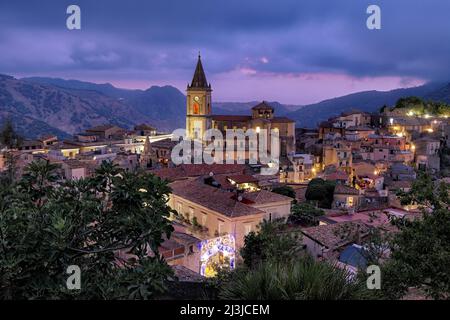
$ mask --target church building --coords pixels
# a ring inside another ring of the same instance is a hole
[[[295,122],[289,118],[283,117],[276,117],[274,108],[268,103],[264,101],[253,107],[250,115],[216,115],[212,114],[211,84],[207,82],[200,55],[199,55],[197,64],[191,84],[187,88],[187,105],[186,128],[188,137],[193,140],[202,140],[206,130],[214,128],[220,130],[225,135],[228,129],[232,130],[241,129],[245,130],[252,129],[257,133],[262,129],[266,129],[269,134],[273,130],[278,131],[280,138],[280,157],[287,157],[287,155],[295,153]]]

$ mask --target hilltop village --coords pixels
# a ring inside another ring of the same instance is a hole
[[[409,192],[419,172],[426,172],[438,181],[449,181],[449,155],[450,111],[418,108],[415,99],[404,98],[394,106],[385,106],[377,113],[368,113],[355,110],[338,115],[322,123],[316,128],[296,128],[294,120],[277,116],[277,110],[265,101],[255,105],[246,115],[215,115],[212,106],[212,91],[199,56],[193,78],[187,89],[186,118],[186,130],[188,137],[199,142],[208,129],[216,129],[224,133],[230,130],[275,130],[280,136],[280,159],[278,173],[266,176],[260,172],[267,164],[249,164],[250,148],[245,149],[244,164],[173,164],[171,154],[178,141],[172,141],[172,134],[158,131],[158,123],[137,125],[131,130],[111,124],[100,125],[74,135],[72,139],[61,140],[56,136],[43,136],[36,140],[24,140],[15,149],[0,145],[0,171],[8,171],[9,159],[6,154],[15,156],[16,175],[21,176],[28,164],[40,159],[58,165],[58,173],[61,180],[78,180],[91,177],[104,162],[109,162],[129,172],[148,172],[168,182],[171,192],[168,203],[174,212],[170,218],[174,231],[160,246],[159,251],[178,276],[192,281],[216,275],[218,265],[233,268],[241,261],[240,250],[244,245],[246,236],[252,232],[257,232],[262,221],[282,220],[288,223],[290,232],[301,234],[301,241],[298,245],[315,259],[332,261],[344,269],[356,272],[359,262],[349,258],[362,249],[365,237],[374,229],[390,232],[397,232],[390,222],[391,218],[418,219],[422,213],[415,205],[403,205],[398,197],[399,191]]]

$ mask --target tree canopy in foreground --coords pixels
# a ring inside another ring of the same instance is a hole
[[[104,163],[92,178],[75,181],[63,181],[58,178],[56,166],[42,160],[30,164],[20,181],[0,187],[0,299],[143,299],[156,297],[165,291],[165,280],[172,275],[170,268],[157,252],[165,236],[170,236],[173,228],[168,218],[171,210],[166,203],[170,190],[166,183],[153,175],[128,173],[109,163]],[[81,270],[81,290],[67,290],[66,283],[68,276],[67,267],[71,265],[77,265]],[[127,254],[132,259],[120,259],[120,252]]]

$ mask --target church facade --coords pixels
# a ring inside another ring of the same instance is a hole
[[[202,140],[205,132],[209,129],[217,129],[221,131],[225,137],[226,131],[240,129],[244,130],[253,129],[257,133],[264,128],[269,133],[273,130],[278,131],[280,139],[280,157],[287,157],[287,155],[295,153],[295,122],[289,118],[283,117],[276,117],[274,108],[268,103],[264,101],[252,108],[249,115],[216,115],[212,114],[212,93],[211,84],[207,82],[200,55],[191,84],[187,88],[187,102],[186,131],[189,138],[193,140]]]

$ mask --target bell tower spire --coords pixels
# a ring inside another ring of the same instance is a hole
[[[202,62],[200,52],[199,53],[196,68],[191,82],[187,88],[187,104],[186,127],[188,138],[195,140],[202,140],[206,130],[211,129],[211,84],[208,83]]]
[[[208,84],[202,63],[201,58],[200,52],[199,51],[198,59],[194,75],[191,83],[188,87],[188,89],[191,88],[211,88],[211,84]]]

